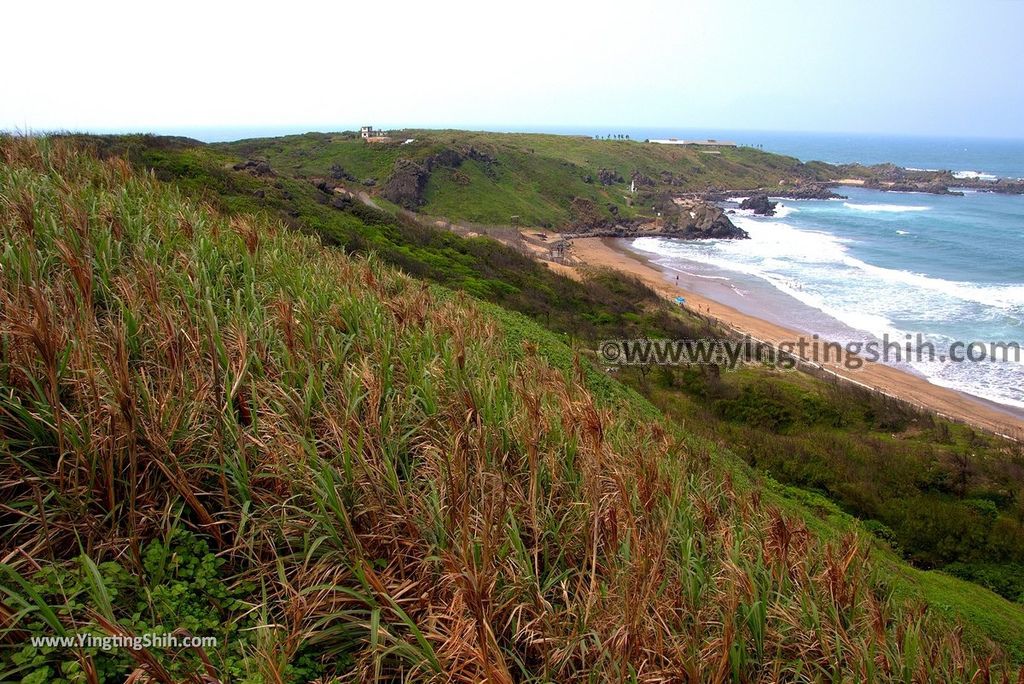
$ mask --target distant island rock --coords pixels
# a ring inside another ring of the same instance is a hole
[[[751,210],[754,214],[766,216],[773,216],[775,213],[776,202],[770,201],[767,194],[758,194],[744,199],[740,204],[739,208],[745,210]]]

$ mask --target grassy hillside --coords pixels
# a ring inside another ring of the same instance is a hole
[[[854,520],[758,482],[740,461],[663,420],[653,406],[574,356],[555,335],[512,313],[400,274],[374,259],[353,259],[260,214],[221,215],[117,160],[101,162],[57,142],[0,140],[0,258],[2,566],[0,680],[121,682],[129,672],[154,682],[359,680],[506,681],[843,679],[977,681],[994,669],[983,634],[996,635],[1009,650],[1024,629],[1021,609],[950,578],[942,596],[974,592],[978,605],[993,604],[999,629],[968,623],[966,640],[947,622],[943,606],[924,610],[906,597],[928,595],[900,577],[923,578],[858,533]],[[160,649],[105,654],[90,648],[50,649],[26,645],[28,635],[90,632],[120,635],[177,629],[220,637],[220,646],[173,657]]]
[[[356,135],[312,133],[298,136],[240,141],[213,146],[236,156],[265,158],[273,168],[289,175],[328,177],[335,166],[352,177],[354,186],[371,179],[374,194],[385,186],[400,158],[423,162],[445,151],[457,151],[467,158],[456,165],[437,165],[429,174],[418,211],[447,218],[502,225],[516,222],[526,225],[561,227],[574,220],[570,209],[573,198],[589,199],[610,217],[609,207],[624,217],[652,211],[642,200],[654,190],[684,192],[720,188],[777,187],[780,181],[794,182],[826,179],[822,172],[802,165],[798,160],[745,147],[716,149],[650,144],[641,141],[605,140],[561,135],[409,130],[396,133],[392,143],[367,144]],[[652,187],[641,184],[638,196],[629,192],[630,182],[636,172],[653,181]],[[615,181],[605,186],[599,178],[602,170],[614,172]]]
[[[943,570],[986,587],[1015,602],[1024,602],[1024,514],[1022,490],[1024,459],[1020,445],[996,439],[847,385],[838,386],[801,374],[777,373],[749,366],[739,373],[718,373],[711,369],[661,369],[652,375],[623,373],[621,378],[640,390],[675,420],[740,454],[751,466],[783,482],[827,495],[920,568]],[[106,153],[120,153],[191,194],[236,215],[259,212],[279,217],[295,229],[319,235],[324,242],[357,254],[372,253],[410,274],[457,289],[527,315],[589,353],[599,340],[638,337],[702,338],[725,334],[701,319],[666,304],[645,286],[616,274],[596,271],[580,282],[563,277],[513,249],[484,238],[467,238],[425,227],[403,215],[373,210],[359,202],[342,201],[279,169],[274,176],[256,176],[231,168],[242,159],[196,143],[143,136],[79,139]]]

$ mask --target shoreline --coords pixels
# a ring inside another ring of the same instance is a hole
[[[861,386],[893,397],[955,421],[966,423],[993,433],[1019,441],[1024,433],[1024,414],[1016,413],[1013,409],[955,390],[939,386],[907,371],[880,363],[865,363],[860,369],[852,370],[843,366],[841,360],[837,362],[814,364],[824,372]],[[570,249],[571,255],[584,266],[608,267],[639,279],[668,301],[683,295],[688,309],[707,316],[738,334],[775,345],[783,341],[795,340],[810,334],[744,313],[728,305],[673,283],[666,271],[628,248],[617,238],[584,238],[575,240]],[[558,264],[559,270],[565,272],[575,267]]]

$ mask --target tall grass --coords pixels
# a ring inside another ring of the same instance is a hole
[[[974,652],[950,626],[889,595],[856,536],[826,544],[754,489],[737,487],[717,454],[697,446],[639,402],[610,403],[593,392],[584,362],[553,368],[536,339],[509,345],[508,317],[496,318],[466,296],[426,285],[369,260],[355,260],[262,218],[223,217],[115,160],[101,161],[48,139],[3,138],[0,142],[0,576],[0,678],[36,677],[36,681],[443,681],[984,681],[1006,671],[1000,652]],[[27,653],[28,635],[67,632],[134,633],[141,625],[230,635],[217,648],[182,657],[151,648],[120,659],[84,649]]]

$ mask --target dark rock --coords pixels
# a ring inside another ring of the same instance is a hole
[[[787,186],[782,186],[770,189],[762,188],[738,188],[709,190],[699,194],[700,198],[706,201],[723,201],[736,196],[751,196],[763,194],[785,199],[848,199],[844,196],[839,195],[832,191],[827,183],[815,183]]]
[[[367,179],[363,179],[362,184],[367,187],[371,187],[376,186],[377,182],[376,179],[372,178],[365,178]]]
[[[570,213],[573,230],[586,231],[610,227],[612,223],[608,216],[604,215],[594,201],[586,198],[575,197],[570,204]]]
[[[685,178],[667,170],[665,170],[660,173],[660,178],[663,184],[673,186],[681,186],[685,185]]]
[[[630,180],[638,186],[642,186],[651,187],[656,185],[656,181],[652,178],[638,171],[634,171]]]
[[[600,169],[597,175],[598,179],[601,184],[606,186],[624,182],[623,176],[616,171],[609,169]]]
[[[653,222],[642,219],[611,220],[603,216],[591,200],[576,197],[571,204],[573,218],[572,231],[561,235],[565,239],[588,237],[626,237],[657,236],[672,237],[689,240],[698,239],[744,239],[750,236],[732,223],[720,207],[698,200],[681,200],[672,205],[671,215],[660,221]]]
[[[422,195],[429,178],[429,171],[421,165],[410,159],[401,158],[396,161],[391,175],[383,187],[382,196],[386,199],[408,209],[416,209],[424,203]]]
[[[423,165],[427,172],[433,171],[437,167],[458,168],[463,162],[465,158],[456,150],[451,148],[446,148],[440,152],[429,157],[425,160]]]
[[[740,205],[740,209],[747,210],[752,210],[756,215],[773,216],[775,213],[776,202],[771,202],[766,194],[759,194],[743,200]]]
[[[498,159],[484,152],[479,150],[472,146],[471,146],[465,151],[465,156],[470,159],[487,164],[495,164],[499,163]]]
[[[875,179],[870,179],[865,181],[863,187],[882,191],[903,192],[916,192],[940,195],[949,195],[962,196],[964,192],[951,190],[945,183],[939,182],[882,182]]]
[[[331,199],[330,204],[333,208],[344,210],[352,207],[354,203],[350,196],[337,194]]]
[[[582,179],[584,183],[590,184],[593,183],[593,178],[591,175],[587,174],[588,175],[584,175]]]
[[[345,180],[354,182],[358,179],[338,164],[336,163],[330,167],[330,177],[335,180]]]
[[[232,168],[236,171],[243,171],[259,177],[275,177],[276,173],[272,169],[268,161],[261,159],[249,159],[245,161],[235,164]]]
[[[669,235],[674,235],[688,239],[746,239],[750,236],[743,230],[733,224],[722,209],[712,204],[699,201],[680,202],[680,212],[676,226],[665,231]]]
[[[265,191],[262,189],[258,189],[253,192],[253,196],[259,199],[264,199],[265,197]]]

